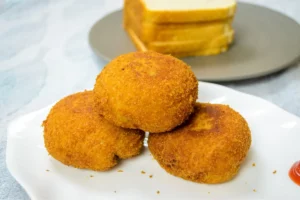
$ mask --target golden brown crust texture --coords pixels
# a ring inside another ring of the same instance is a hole
[[[197,98],[198,86],[198,81],[188,65],[181,61],[171,56],[164,55],[154,52],[135,52],[119,56],[108,64],[98,76],[94,87],[95,99],[99,110],[107,120],[119,126],[126,128],[140,129],[145,131],[158,132],[162,132],[170,130],[179,125],[192,113],[195,102]]]
[[[191,181],[203,183],[221,183],[232,179],[237,173],[242,162],[246,156],[251,144],[251,134],[247,123],[241,115],[228,106],[215,104],[196,103],[194,114],[181,126],[170,132],[159,134],[150,133],[148,140],[148,147],[154,157],[165,170],[171,174]]]
[[[97,170],[101,171],[110,169],[117,164],[118,158],[125,159],[139,154],[142,148],[145,134],[144,132],[137,130],[130,130],[117,127],[108,122],[101,116],[99,114],[97,108],[96,110],[92,91],[85,91],[65,97],[54,105],[46,119],[43,123],[44,129],[44,139],[45,145],[50,155],[64,164],[79,168]]]

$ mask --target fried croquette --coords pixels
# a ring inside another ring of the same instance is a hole
[[[247,123],[243,117],[237,112],[230,108],[229,106],[216,104],[197,103],[195,107],[195,111],[191,116],[184,124],[172,131],[159,134],[150,134],[148,140],[148,147],[154,157],[163,168],[172,175],[180,177],[184,179],[196,182],[213,184],[214,183],[220,183],[231,180],[237,173],[241,164],[246,156],[251,144],[251,133]]]
[[[185,121],[192,112],[198,95],[198,82],[190,67],[180,60],[171,56],[161,54],[154,52],[135,52],[122,55],[111,61],[102,71],[97,77],[94,89],[95,99],[97,105],[103,116],[109,121],[117,125],[125,128],[138,129],[151,132],[163,132],[168,131],[181,124]]]
[[[78,168],[95,170],[100,171],[108,170],[117,164],[118,158],[125,159],[139,154],[142,148],[145,135],[145,133],[139,130],[124,129],[113,125],[99,115],[98,111],[95,107],[94,99],[92,91],[85,91],[65,97],[53,106],[47,118],[43,123],[44,131],[44,140],[46,148],[51,156],[64,164]]]

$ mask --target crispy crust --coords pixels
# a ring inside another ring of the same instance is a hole
[[[186,123],[174,130],[166,133],[160,134],[150,133],[148,140],[148,147],[154,157],[162,167],[171,174],[192,181],[202,183],[221,183],[232,179],[238,172],[240,166],[246,156],[251,144],[251,134],[247,123],[241,115],[228,106],[215,104],[197,103],[195,109],[194,113]]]
[[[50,155],[64,164],[79,168],[97,170],[101,171],[110,169],[117,164],[118,158],[125,159],[139,154],[142,148],[145,134],[143,131],[125,129],[114,126],[101,117],[95,107],[93,95],[92,91],[87,91],[78,93],[65,97],[54,105],[46,119],[43,123],[44,131],[44,139],[45,145]]]
[[[181,61],[171,56],[164,55],[154,52],[136,52],[125,54],[118,57],[109,63],[98,76],[94,87],[95,99],[100,110],[105,118],[116,125],[127,128],[140,129],[145,131],[158,132],[162,132],[170,130],[179,125],[188,117],[193,110],[194,105],[197,98],[198,86],[198,81],[188,65]]]

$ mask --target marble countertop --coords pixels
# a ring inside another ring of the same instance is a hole
[[[0,199],[22,200],[29,199],[25,192],[9,173],[6,167],[5,160],[7,125],[12,119],[29,112],[40,109],[71,93],[93,87],[95,77],[102,69],[106,62],[99,59],[94,55],[88,44],[88,32],[90,28],[98,19],[111,12],[122,7],[122,0],[89,0],[85,1],[79,0],[52,1],[48,0],[0,0],[0,118]],[[300,117],[300,62],[285,70],[269,76],[245,81],[220,83],[240,91],[259,96]],[[283,1],[279,0],[243,0],[262,5],[284,13],[300,23],[300,1],[296,0]]]

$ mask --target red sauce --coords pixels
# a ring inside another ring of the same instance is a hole
[[[294,163],[289,172],[289,176],[291,179],[292,180],[298,185],[300,186],[300,161],[299,161],[295,163]]]

